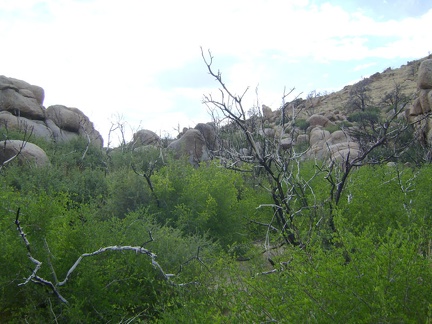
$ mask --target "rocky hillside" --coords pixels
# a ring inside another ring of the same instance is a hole
[[[378,109],[380,114],[385,117],[402,108],[399,118],[405,118],[412,122],[417,121],[417,138],[425,143],[432,143],[432,123],[425,116],[431,109],[432,103],[430,79],[432,74],[431,62],[432,54],[427,57],[410,62],[396,69],[387,69],[330,94],[311,94],[305,99],[300,98],[286,104],[282,107],[270,107],[263,105],[262,110],[250,118],[249,123],[259,121],[259,127],[254,128],[254,132],[278,143],[282,149],[288,149],[295,145],[303,144],[309,148],[306,156],[312,158],[322,158],[345,159],[348,153],[352,158],[360,154],[361,148],[355,139],[351,138],[347,129],[357,125],[350,117],[357,112],[366,112]],[[103,147],[102,137],[85,114],[78,109],[57,105],[46,108],[43,106],[44,92],[42,88],[17,79],[0,76],[0,127],[4,133],[11,129],[29,130],[37,136],[58,141],[66,141],[83,135],[98,146]],[[195,128],[183,130],[175,140],[164,141],[151,130],[138,130],[129,144],[134,150],[149,145],[172,149],[176,156],[187,155],[193,164],[210,159],[214,151],[220,150],[217,134],[222,132],[211,123],[199,123]]]
[[[416,138],[426,144],[432,142],[432,125],[426,115],[431,109],[432,103],[430,86],[428,81],[432,74],[431,63],[432,55],[406,64],[396,69],[389,68],[382,72],[378,72],[352,85],[346,86],[342,90],[329,94],[319,94],[311,95],[304,99],[299,99],[286,103],[282,108],[263,105],[262,109],[248,120],[250,131],[277,143],[283,149],[289,149],[295,145],[302,145],[309,148],[304,157],[315,158],[331,158],[335,160],[344,160],[348,154],[353,158],[359,155],[362,150],[356,138],[352,138],[350,129],[355,129],[364,118],[363,114],[387,119],[398,112],[398,118],[407,120],[416,124],[417,131]],[[216,132],[227,132],[236,137],[235,126],[229,125],[220,130],[215,129],[214,125],[207,123],[204,128],[203,123],[192,129],[184,129],[172,147],[189,155],[191,159],[200,161],[210,158],[207,149],[211,146],[211,150],[217,150],[215,143]],[[238,147],[239,152],[243,150],[246,154],[247,149]]]
[[[424,59],[432,58],[432,55],[421,59],[409,62],[407,64],[395,69],[388,68],[382,72],[378,72],[367,78],[355,84],[346,86],[341,90],[329,94],[313,96],[304,100],[303,101],[305,112],[310,115],[315,113],[322,114],[337,111],[347,112],[349,108],[349,102],[354,89],[364,84],[369,88],[368,92],[371,102],[378,103],[382,100],[385,95],[393,92],[396,85],[400,86],[402,93],[410,97],[414,95],[417,91],[417,78],[419,66]]]

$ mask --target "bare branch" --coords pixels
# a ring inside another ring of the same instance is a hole
[[[22,141],[17,153],[13,156],[11,157],[7,160],[3,162],[0,166],[0,170],[9,163],[13,161],[15,159],[21,154],[27,143],[30,137],[32,136],[34,128],[32,127],[28,128],[26,123],[24,127],[24,132]],[[5,150],[8,142],[8,138],[4,141],[4,145],[3,150]]]
[[[59,293],[57,289],[53,283],[38,276],[37,277],[37,273],[42,266],[42,262],[34,258],[31,253],[30,244],[20,224],[19,218],[20,214],[20,208],[18,208],[15,221],[16,226],[19,233],[25,244],[27,251],[28,251],[27,255],[30,261],[35,264],[35,268],[31,274],[24,282],[19,284],[19,286],[26,285],[30,281],[38,282],[49,287],[62,302],[68,304],[67,300]]]
[[[50,281],[40,277],[37,274],[43,263],[34,258],[31,253],[30,243],[27,238],[20,224],[19,218],[20,214],[20,208],[18,208],[15,221],[16,226],[19,233],[24,242],[25,245],[28,252],[27,255],[30,261],[35,264],[35,267],[31,274],[24,282],[19,284],[19,286],[28,284],[30,281],[39,283],[49,287],[62,302],[68,304],[68,301],[62,296],[58,290],[58,287],[64,286],[68,281],[75,270],[84,258],[99,255],[111,251],[132,251],[136,254],[143,254],[148,256],[151,260],[152,265],[170,285],[179,287],[198,283],[196,282],[181,283],[178,284],[171,280],[177,275],[166,273],[159,263],[156,261],[157,255],[142,246],[127,246],[117,245],[104,247],[89,253],[83,253],[75,262],[68,271],[65,277],[62,281],[58,282],[57,277],[51,264],[50,264],[55,281],[55,285]],[[199,247],[196,256],[185,262],[186,264],[193,260],[197,260],[210,271],[200,257],[199,254],[201,247]],[[149,232],[150,240],[142,244],[144,245],[154,240],[150,230]],[[47,243],[46,242],[46,247],[49,251]]]

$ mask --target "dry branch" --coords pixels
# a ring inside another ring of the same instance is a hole
[[[177,275],[166,273],[160,264],[156,261],[157,255],[149,250],[143,247],[146,243],[152,242],[154,240],[150,231],[149,233],[150,239],[141,246],[127,246],[117,245],[104,247],[89,253],[84,253],[79,257],[68,271],[65,277],[62,281],[58,282],[54,269],[51,264],[51,270],[55,279],[55,284],[50,281],[38,276],[37,273],[42,266],[42,262],[33,257],[31,251],[30,243],[26,236],[26,235],[22,228],[19,220],[20,212],[20,208],[18,208],[15,221],[18,231],[25,244],[27,251],[27,255],[29,259],[35,266],[35,267],[29,277],[25,278],[24,282],[19,284],[19,286],[28,284],[30,281],[39,283],[49,287],[58,298],[64,303],[68,304],[68,302],[59,292],[58,288],[65,285],[70,278],[72,274],[84,258],[94,256],[111,251],[132,251],[136,254],[143,254],[148,256],[151,260],[152,265],[170,285],[180,287],[192,284],[197,284],[197,282],[180,283],[180,284],[175,283],[171,278]],[[198,261],[208,269],[202,260],[199,255],[201,247],[198,247],[197,255],[188,260],[181,266],[177,274],[182,271],[182,266],[187,264],[194,260]],[[45,247],[48,249],[48,246],[45,240]]]

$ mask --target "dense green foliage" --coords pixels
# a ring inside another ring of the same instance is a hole
[[[353,113],[347,118],[349,122],[356,122],[362,124],[368,124],[366,125],[374,124],[378,123],[380,119],[380,110],[376,108],[369,108],[369,109],[362,111],[358,111],[354,113]]]
[[[432,168],[429,164],[414,168],[381,166],[360,168],[352,171],[337,207],[328,203],[330,188],[326,173],[311,162],[302,163],[295,174],[299,188],[305,183],[300,179],[308,179],[303,201],[293,199],[291,205],[296,211],[298,230],[305,239],[305,246],[281,246],[282,239],[268,228],[274,216],[266,178],[256,172],[238,172],[225,169],[216,160],[193,169],[186,161],[174,160],[155,149],[136,151],[118,149],[108,153],[92,147],[84,155],[86,142],[77,140],[67,144],[40,143],[51,158],[51,166],[44,168],[10,165],[2,169],[0,177],[0,246],[0,321],[13,323],[30,322],[88,323],[92,322],[241,323],[279,322],[284,323],[314,322],[319,323],[424,323],[432,321],[432,208],[430,202]],[[54,283],[62,281],[79,256],[109,246],[141,246],[157,254],[157,261],[166,273],[173,274],[169,282],[155,266],[149,256],[131,251],[111,251],[84,258],[63,286],[56,288],[70,304],[62,303],[49,287],[30,281],[22,285],[35,268],[15,224],[18,208],[20,224],[30,244],[31,256],[43,263],[37,275]],[[336,231],[330,231],[326,224],[330,207]]]

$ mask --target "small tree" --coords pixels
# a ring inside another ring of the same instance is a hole
[[[369,85],[371,81],[369,79],[365,78],[352,86],[350,90],[348,102],[348,110],[359,110],[364,111],[372,104],[372,100],[369,94],[370,90]]]

